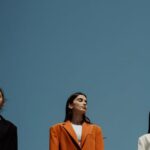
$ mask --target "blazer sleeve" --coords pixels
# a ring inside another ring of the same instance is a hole
[[[7,143],[6,148],[6,149],[11,150],[18,150],[18,145],[17,138],[18,140],[17,135],[17,127],[13,126],[12,125],[9,129],[9,130],[6,143]]]
[[[15,127],[12,134],[11,143],[12,150],[18,150],[18,142],[17,131],[17,127]]]
[[[96,130],[96,135],[95,142],[96,140],[95,145],[95,150],[104,150],[104,143],[103,138],[102,131],[100,127],[97,127]]]
[[[143,141],[142,141],[140,137],[138,140],[138,150],[145,150]]]
[[[59,142],[58,135],[55,128],[53,127],[51,127],[50,130],[50,139],[49,146],[49,150],[59,150]]]

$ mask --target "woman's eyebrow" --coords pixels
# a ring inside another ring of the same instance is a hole
[[[82,98],[78,98],[78,100],[85,100]],[[84,101],[87,103],[87,100]]]
[[[83,98],[79,98],[76,100],[85,100]]]

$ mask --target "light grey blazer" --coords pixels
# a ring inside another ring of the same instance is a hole
[[[141,136],[140,136],[138,140],[138,150],[150,150],[150,134],[145,134]]]

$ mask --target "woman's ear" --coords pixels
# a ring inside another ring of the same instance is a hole
[[[69,109],[73,109],[73,105],[71,104],[69,104],[68,107]]]
[[[0,109],[4,106],[5,102],[3,99],[2,102],[0,104]]]

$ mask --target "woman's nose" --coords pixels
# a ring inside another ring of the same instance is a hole
[[[84,100],[83,104],[86,105],[86,102]]]

